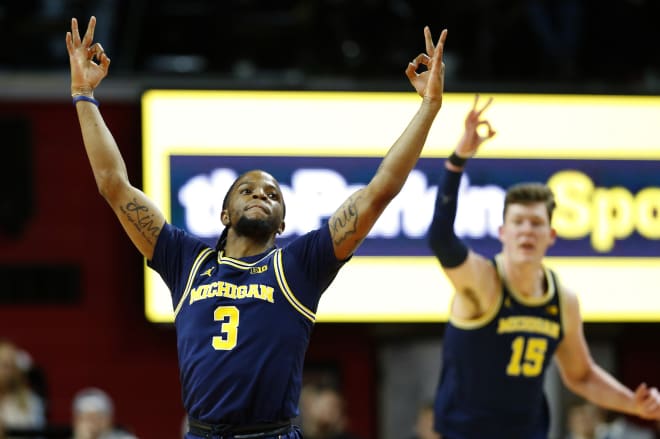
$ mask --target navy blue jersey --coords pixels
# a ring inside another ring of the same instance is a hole
[[[170,289],[174,307],[183,402],[188,415],[203,422],[214,424],[249,425],[289,419],[299,415],[297,406],[300,394],[303,363],[320,295],[329,285],[344,262],[337,261],[327,225],[298,238],[282,249],[275,247],[259,255],[238,259],[227,257],[176,227],[166,224],[160,234],[150,266],[158,272]]]
[[[451,318],[446,327],[443,342],[443,363],[435,405],[435,427],[446,439],[547,439],[549,424],[549,412],[543,388],[544,374],[563,335],[561,319],[560,296],[554,274],[549,269],[544,270],[548,289],[543,297],[536,299],[523,298],[508,288],[502,272],[498,267],[498,272],[503,284],[498,305],[478,320],[464,321]]]

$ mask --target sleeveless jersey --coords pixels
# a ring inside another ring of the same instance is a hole
[[[327,288],[344,262],[336,259],[327,225],[294,240],[284,248],[273,248],[259,255],[238,259],[224,256],[184,231],[166,223],[159,236],[150,266],[160,274],[171,291],[174,309],[183,404],[189,416],[210,424],[248,425],[289,419],[297,416],[304,358],[321,293]]]
[[[495,257],[493,261],[502,280],[502,289],[498,303],[493,310],[476,320],[462,321],[451,317],[447,324],[443,340],[442,369],[435,404],[435,427],[447,439],[547,439],[549,427],[549,412],[543,388],[544,374],[563,335],[560,306],[561,302],[555,275],[549,269],[544,269],[547,286],[545,296],[537,299],[525,299],[509,289]]]

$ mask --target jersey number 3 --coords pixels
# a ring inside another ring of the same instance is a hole
[[[541,373],[547,349],[547,339],[532,337],[526,339],[523,335],[515,338],[512,344],[512,354],[506,372],[510,376],[522,376],[532,377],[537,376]]]
[[[214,320],[218,322],[222,322],[220,326],[222,335],[212,337],[212,345],[215,350],[230,350],[234,348],[237,343],[239,320],[239,311],[237,307],[233,306],[218,306],[214,312]]]

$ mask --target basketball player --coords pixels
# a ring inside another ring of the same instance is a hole
[[[482,143],[496,135],[488,121],[480,118],[493,99],[478,109],[478,95],[465,120],[465,131],[455,150],[445,163],[444,175],[439,187],[434,215],[428,236],[430,246],[455,289],[443,343],[443,365],[435,405],[435,426],[445,439],[548,439],[549,413],[542,386],[543,378],[551,359],[555,358],[564,383],[573,392],[603,407],[648,419],[660,419],[660,398],[657,390],[641,383],[634,392],[628,389],[593,362],[585,340],[577,297],[571,290],[560,284],[555,274],[542,264],[546,251],[557,237],[551,223],[555,203],[552,193],[547,186],[535,183],[524,183],[512,186],[507,192],[504,205],[504,220],[498,234],[503,248],[494,258],[488,259],[470,250],[454,233],[458,188],[466,161],[475,154]]]
[[[435,47],[428,27],[424,29],[426,52],[419,55],[407,66],[406,74],[422,100],[419,110],[386,155],[369,184],[351,195],[320,228],[296,239],[283,249],[275,246],[275,237],[284,230],[284,202],[278,181],[265,171],[255,170],[243,174],[234,182],[226,196],[220,218],[225,229],[214,249],[167,222],[158,208],[139,190],[130,184],[120,152],[103,120],[93,93],[108,71],[110,60],[99,43],[92,44],[96,19],[92,17],[82,40],[74,18],[66,37],[71,69],[71,91],[81,127],[85,148],[100,192],[110,205],[133,243],[170,288],[174,307],[183,402],[189,416],[187,437],[296,438],[302,435],[289,421],[297,415],[303,362],[320,296],[366,236],[387,205],[399,192],[418,159],[430,128],[442,104],[444,79],[443,48],[447,32],[443,31]],[[418,73],[420,63],[428,67]]]

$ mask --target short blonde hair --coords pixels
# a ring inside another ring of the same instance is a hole
[[[504,204],[503,217],[505,217],[508,207],[513,204],[528,204],[541,202],[545,204],[549,220],[551,223],[553,214],[556,204],[553,193],[547,185],[540,183],[533,183],[526,182],[524,183],[519,183],[512,186],[507,190]]]

